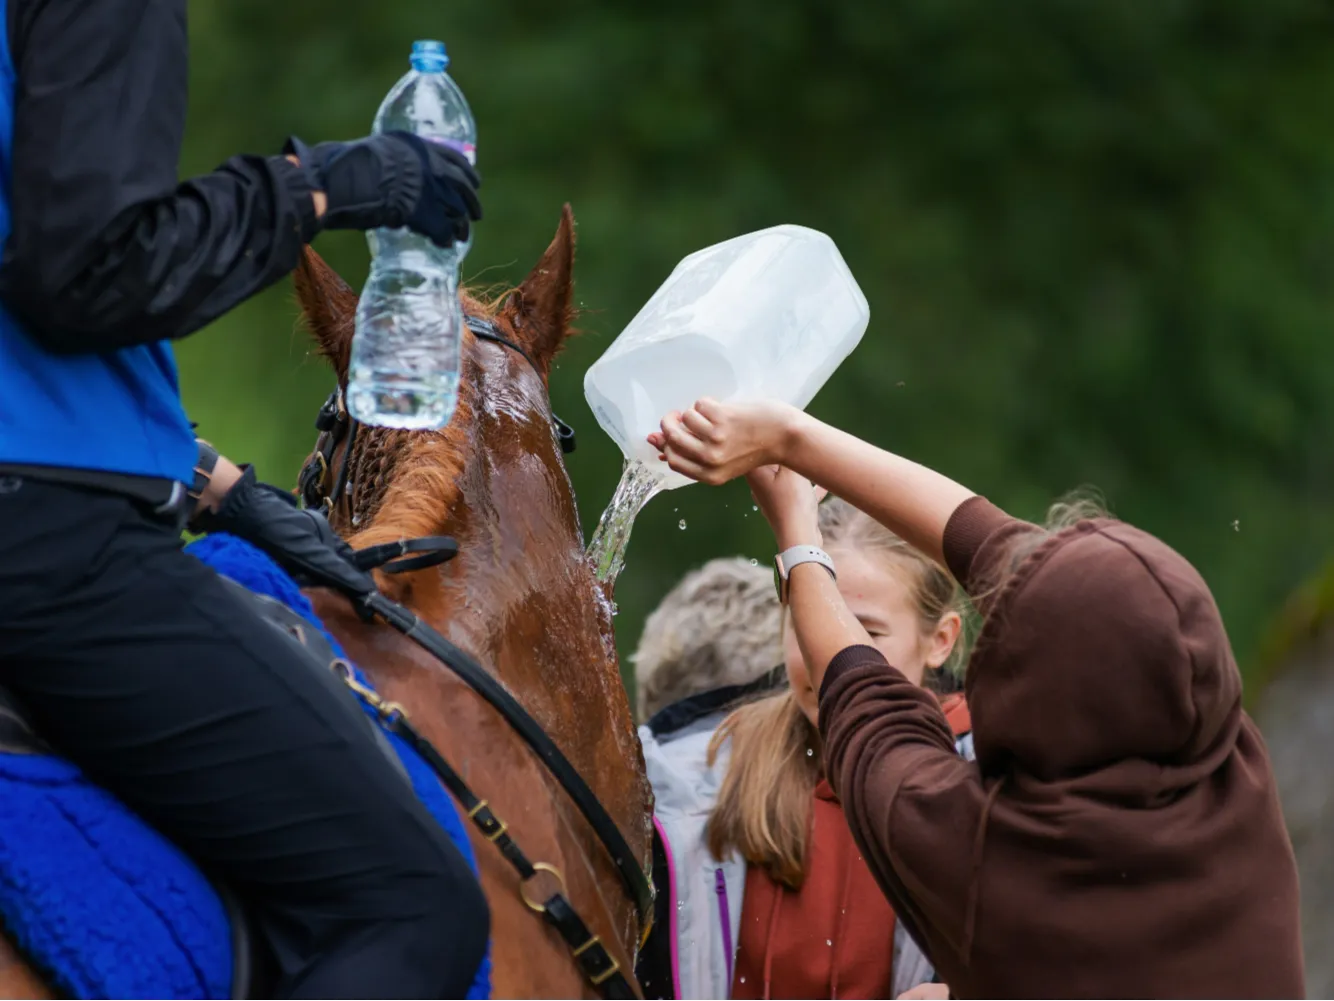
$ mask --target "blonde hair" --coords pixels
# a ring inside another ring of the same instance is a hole
[[[974,595],[974,602],[982,602],[999,590],[1025,560],[1047,539],[1083,521],[1112,518],[1104,497],[1096,488],[1085,485],[1068,492],[1049,506],[1039,531],[1029,532],[1016,536],[1004,558],[999,562],[996,580]]]
[[[639,718],[645,720],[664,707],[687,696],[721,687],[749,683],[782,664],[781,610],[770,570],[739,557],[715,559],[686,575],[664,598],[646,621],[637,650],[633,655]]]
[[[762,866],[777,883],[798,890],[804,881],[812,798],[822,770],[822,752],[819,736],[789,691],[742,706],[726,717],[709,744],[709,762],[714,762],[724,743],[730,743],[730,762],[706,829],[707,844],[714,857],[722,860],[735,850],[750,864]],[[840,499],[831,498],[820,506],[819,522],[826,548],[850,548],[866,554],[877,554],[906,572],[923,635],[935,628],[946,614],[959,609],[959,592],[952,578],[941,568],[869,516]],[[950,662],[961,663],[963,643],[958,643]]]

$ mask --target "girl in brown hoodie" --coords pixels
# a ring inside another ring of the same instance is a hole
[[[1054,534],[1014,519],[947,477],[869,445],[781,404],[701,401],[684,414],[669,414],[651,440],[675,470],[713,484],[746,474],[783,550],[817,543],[814,494],[806,477],[841,495],[951,570],[986,617],[966,675],[977,762],[960,760],[937,702],[885,661],[843,603],[834,580],[818,562],[795,566],[788,583],[794,628],[817,689],[830,778],[856,839],[890,903],[958,997],[1303,997],[1296,871],[1263,741],[1241,706],[1241,682],[1216,605],[1195,569],[1160,540],[1107,518],[1085,520]]]

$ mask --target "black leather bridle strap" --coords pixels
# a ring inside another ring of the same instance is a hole
[[[494,708],[538,756],[584,817],[610,856],[640,917],[641,927],[647,930],[652,924],[654,891],[638,860],[615,823],[596,796],[554,742],[516,699],[476,661],[409,610],[377,591],[354,599],[366,610],[383,619],[446,665]]]
[[[468,316],[465,321],[476,338],[498,344],[511,350],[523,357],[538,374],[542,375],[541,370],[533,358],[522,346],[498,333],[494,324],[484,318]],[[574,429],[553,412],[552,417],[561,449],[564,454],[570,454],[576,450],[577,442]]]
[[[450,764],[410,722],[401,706],[384,701],[376,692],[358,681],[350,665],[343,661],[335,661],[333,666],[348,686],[373,709],[381,727],[403,739],[427,763],[462,807],[468,819],[484,838],[495,846],[520,877],[520,897],[527,906],[544,917],[562,937],[586,978],[602,997],[612,999],[629,999],[638,997],[615,959],[598,936],[594,935],[569,901],[564,875],[555,866],[543,862],[533,863],[509,833],[507,825],[494,813],[487,801],[479,798]],[[556,891],[543,899],[530,890],[529,883],[545,874],[557,884]]]
[[[379,569],[388,574],[396,574],[424,569],[442,564],[453,558],[458,553],[458,544],[453,538],[446,536],[429,536],[412,539],[406,539],[365,548],[355,551],[354,560],[357,567],[365,571]],[[408,558],[402,558],[414,553],[424,554]]]

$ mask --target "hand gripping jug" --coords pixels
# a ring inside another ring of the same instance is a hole
[[[692,482],[669,470],[645,439],[667,412],[685,409],[703,396],[719,399],[776,399],[803,409],[862,338],[870,319],[867,301],[833,241],[823,233],[796,225],[782,225],[730,239],[687,256],[585,376],[585,396],[600,425],[618,444],[628,460],[640,460],[660,478],[663,490]]]

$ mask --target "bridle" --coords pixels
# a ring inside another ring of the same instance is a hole
[[[522,901],[546,919],[562,937],[587,980],[603,997],[632,998],[637,996],[619,964],[571,905],[563,874],[549,862],[531,862],[513,839],[504,823],[411,723],[401,705],[385,702],[377,693],[358,682],[350,668],[339,671],[345,682],[375,713],[382,727],[407,740],[419,753],[463,807],[470,822],[497,849],[518,874]],[[642,931],[640,944],[647,940],[654,916],[654,889],[616,824],[586,782],[544,730],[503,685],[470,656],[409,610],[380,593],[354,594],[346,592],[365,619],[381,618],[445,664],[498,712],[535,753],[577,807],[609,855],[638,914]],[[315,424],[320,432],[316,448],[300,473],[299,490],[306,507],[331,514],[341,501],[352,511],[348,470],[360,423],[347,413],[339,386],[321,407]],[[359,567],[393,573],[422,569],[445,562],[459,549],[451,537],[432,537],[370,547],[355,554]],[[541,375],[540,368],[524,348],[499,334],[490,320],[466,316],[467,325],[475,336],[518,353]],[[554,429],[564,454],[575,451],[575,431],[553,414]],[[544,900],[528,890],[528,882],[544,872],[556,882],[558,889]],[[343,455],[334,474],[333,460],[341,444]]]
[[[319,510],[331,518],[341,500],[347,502],[350,514],[354,509],[348,486],[354,449],[360,425],[346,410],[342,386],[336,386],[320,409],[315,422],[319,434],[314,451],[301,470],[298,485],[302,500],[308,508]],[[477,339],[494,343],[518,354],[541,376],[541,370],[529,353],[519,344],[501,335],[491,321],[481,317],[465,316],[466,325]],[[553,413],[552,421],[562,452],[568,455],[575,451],[577,442],[574,429]],[[334,471],[335,455],[346,438],[341,460]]]

